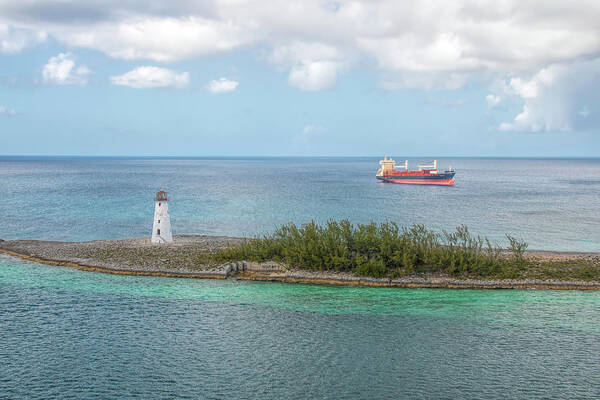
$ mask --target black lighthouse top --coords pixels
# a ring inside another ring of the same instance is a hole
[[[156,193],[155,201],[168,201],[167,197],[167,193],[164,191],[160,191]]]

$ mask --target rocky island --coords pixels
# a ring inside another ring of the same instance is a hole
[[[356,275],[350,272],[317,271],[288,267],[284,263],[240,261],[223,263],[219,265],[206,265],[202,263],[199,254],[216,251],[240,243],[245,239],[221,236],[179,235],[174,237],[174,243],[153,245],[150,238],[135,238],[81,242],[71,242],[28,240],[10,240],[0,241],[0,253],[39,263],[71,267],[87,271],[129,275],[221,279],[230,278],[244,280],[273,281],[297,283],[384,287],[471,288],[504,289],[512,288],[519,289],[529,288],[544,289],[587,289],[600,290],[600,282],[592,280],[488,279],[460,278],[441,273],[415,273],[404,276],[377,278]],[[589,265],[594,268],[600,268],[600,254],[594,253],[527,251],[525,256],[530,260],[565,264]]]

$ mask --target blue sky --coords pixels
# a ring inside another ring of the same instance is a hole
[[[502,8],[489,1],[487,9],[469,2],[455,2],[462,7],[431,7],[430,2],[418,1],[410,8],[393,2],[326,2],[322,1],[257,3],[250,1],[181,2],[171,7],[160,2],[62,2],[45,1],[0,2],[0,154],[225,156],[300,155],[499,156],[600,156],[600,27],[600,6],[584,1],[568,6],[552,2],[525,7],[509,0]],[[419,25],[406,22],[421,18]]]

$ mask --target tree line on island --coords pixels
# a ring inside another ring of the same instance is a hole
[[[233,245],[200,256],[200,263],[211,264],[246,260],[258,262],[275,261],[295,268],[316,271],[328,271],[351,272],[358,275],[379,278],[393,278],[418,274],[430,274],[441,273],[461,278],[506,279],[565,279],[600,280],[600,268],[585,263],[569,262],[536,261],[525,256],[528,243],[506,234],[509,247],[503,248],[480,236],[471,234],[466,226],[461,225],[453,232],[444,231],[437,233],[419,224],[404,228],[393,222],[353,224],[346,219],[319,224],[314,221],[301,225],[290,223],[277,227],[274,232]]]

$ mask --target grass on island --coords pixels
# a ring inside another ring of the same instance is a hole
[[[539,262],[528,259],[525,254],[528,244],[507,234],[509,246],[506,250],[493,244],[486,238],[472,235],[464,225],[451,232],[436,233],[420,225],[401,227],[393,222],[361,224],[354,225],[347,220],[329,221],[323,225],[312,222],[301,226],[291,223],[279,227],[272,233],[209,253],[201,254],[200,261],[205,264],[211,264],[246,260],[258,262],[275,261],[297,268],[315,271],[343,271],[376,278],[393,278],[417,274],[441,273],[460,278],[491,279],[512,279],[600,280],[600,267],[584,262]]]

